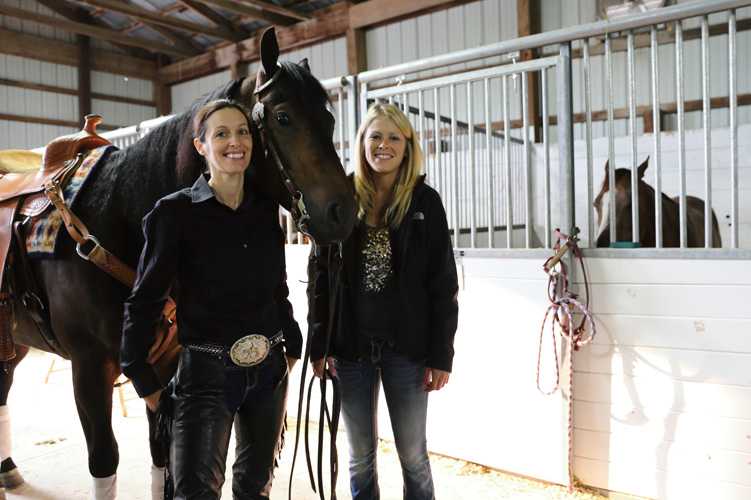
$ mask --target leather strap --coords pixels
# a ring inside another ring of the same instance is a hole
[[[69,208],[65,202],[62,193],[62,186],[67,177],[75,171],[83,160],[83,156],[79,155],[73,168],[65,168],[60,174],[44,185],[46,195],[61,215],[67,231],[76,243],[76,251],[82,258],[91,262],[111,276],[128,287],[132,287],[135,280],[135,271],[100,245],[99,241],[91,234],[86,226]]]

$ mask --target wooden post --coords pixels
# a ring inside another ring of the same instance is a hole
[[[540,32],[540,0],[517,0],[517,14],[518,36],[522,37],[531,35]],[[529,72],[527,76],[528,93],[527,97],[529,114],[533,125],[532,141],[537,142],[542,139],[540,108],[540,99],[539,76],[539,72]],[[537,58],[537,50],[527,50],[520,53],[520,62]]]
[[[172,114],[171,90],[171,86],[165,83],[161,77],[157,76],[152,82],[153,96],[153,100],[155,103],[157,116],[164,116]],[[166,57],[160,55],[158,58],[158,66],[160,67],[166,64]]]
[[[80,123],[83,126],[85,116],[92,113],[91,80],[90,37],[82,35],[77,35],[77,43],[79,51],[78,70],[78,107]]]
[[[366,53],[365,30],[357,28],[348,28],[346,32],[347,54],[347,70],[349,75],[354,75],[367,70],[367,58]]]

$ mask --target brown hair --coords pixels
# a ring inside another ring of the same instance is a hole
[[[253,129],[250,118],[250,114],[244,106],[238,102],[230,99],[223,98],[210,101],[199,109],[196,113],[193,120],[193,137],[198,138],[201,143],[205,142],[206,129],[208,118],[217,111],[227,108],[233,108],[241,112],[246,119],[251,130]],[[253,136],[254,144],[256,138],[254,133]]]

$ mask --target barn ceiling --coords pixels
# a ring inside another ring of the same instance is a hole
[[[341,0],[36,0],[60,16],[53,18],[15,7],[0,6],[0,13],[7,15],[54,26],[57,18],[57,27],[109,42],[136,56],[155,59],[160,55],[163,62],[173,62],[202,54],[210,50],[247,39],[272,24],[281,27],[291,26],[313,18],[323,10]]]

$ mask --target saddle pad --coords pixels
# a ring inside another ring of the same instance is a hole
[[[35,259],[50,258],[55,258],[57,237],[63,222],[61,216],[54,206],[50,206],[38,216],[31,219],[26,234],[26,244],[28,256]],[[115,146],[104,146],[91,151],[63,189],[63,195],[67,205],[73,208],[77,195],[85,184],[88,177],[94,170],[105,153]]]

